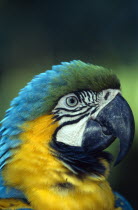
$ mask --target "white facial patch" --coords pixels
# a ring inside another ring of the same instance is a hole
[[[68,145],[73,146],[77,146],[81,147],[82,143],[82,139],[83,135],[86,125],[87,119],[88,121],[88,116],[82,119],[77,123],[64,126],[59,130],[57,134],[56,139],[58,142],[62,142]]]
[[[102,91],[98,93],[96,93],[90,90],[83,91],[79,91],[76,93],[71,93],[64,96],[60,99],[52,112],[55,116],[55,117],[59,124],[60,128],[57,133],[56,136],[56,141],[65,143],[66,144],[72,146],[76,146],[81,147],[82,145],[83,134],[87,123],[90,118],[94,120],[100,111],[109,103],[113,100],[118,93],[120,93],[120,90],[111,89],[107,89]]]

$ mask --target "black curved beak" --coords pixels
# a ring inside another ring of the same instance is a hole
[[[119,94],[117,94],[115,98],[100,111],[97,116],[95,120],[90,119],[87,123],[85,131],[83,137],[83,146],[85,150],[87,148],[88,153],[89,152],[96,152],[101,151],[108,147],[116,138],[119,138],[120,142],[120,150],[117,158],[114,165],[116,165],[124,158],[128,151],[133,141],[135,128],[133,115],[130,107],[124,98]]]

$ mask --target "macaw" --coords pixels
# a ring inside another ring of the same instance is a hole
[[[114,165],[116,165],[124,158],[132,143],[134,135],[134,120],[132,112],[128,104],[121,94],[120,85],[120,81],[112,71],[102,67],[88,64],[78,60],[68,62],[64,62],[59,65],[52,66],[52,69],[38,75],[20,91],[18,96],[11,102],[11,108],[7,110],[5,117],[1,122],[0,136],[0,209],[18,209],[53,210],[131,210],[132,208],[128,202],[119,194],[113,192],[107,180],[110,168],[110,164],[113,159],[111,154],[104,150],[113,143],[117,137],[120,141],[120,151]]]

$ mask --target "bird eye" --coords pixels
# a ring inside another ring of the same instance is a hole
[[[66,100],[66,104],[71,107],[75,107],[78,103],[78,99],[74,96],[69,96],[71,97],[67,97]]]

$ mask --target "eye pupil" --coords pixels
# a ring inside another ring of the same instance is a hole
[[[70,101],[71,104],[74,104],[75,103],[75,99],[73,98],[71,98]]]
[[[75,107],[78,103],[78,99],[74,96],[69,96],[71,97],[66,98],[66,104],[71,107]]]

